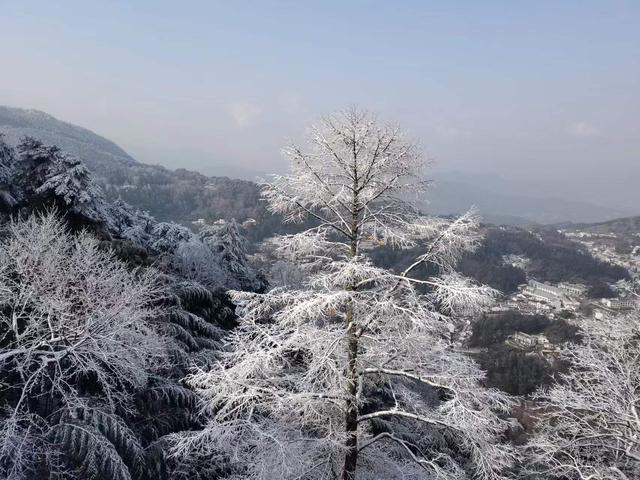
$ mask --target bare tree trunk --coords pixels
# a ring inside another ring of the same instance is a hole
[[[358,340],[354,310],[354,306],[351,301],[347,306],[346,316],[347,362],[346,374],[347,384],[347,393],[345,420],[345,427],[346,439],[345,443],[346,451],[342,477],[342,480],[355,480],[358,454],[358,420],[359,410],[357,398],[359,380],[357,366]],[[358,189],[357,172],[354,167],[354,177],[351,234],[351,257],[357,257],[358,241]],[[355,284],[350,290],[356,289]],[[354,166],[355,164],[355,151],[354,153]]]
[[[345,423],[345,429],[347,437],[345,443],[346,451],[342,479],[345,480],[355,480],[358,452],[358,443],[357,428],[358,410],[357,399],[358,381],[357,362],[358,344],[353,316],[353,305],[349,305],[347,310],[346,321],[349,325],[347,331],[347,346],[348,352],[347,373],[347,393]]]

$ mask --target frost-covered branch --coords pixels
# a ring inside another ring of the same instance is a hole
[[[67,232],[61,220],[53,213],[12,223],[0,244],[0,391],[3,409],[0,420],[0,472],[19,478],[27,476],[36,463],[56,454],[56,448],[49,445],[61,420],[77,411],[100,406],[107,411],[131,412],[134,406],[129,391],[146,384],[148,368],[164,358],[164,342],[156,333],[153,322],[162,293],[153,270],[133,271],[100,248],[96,239],[84,233],[74,236]],[[88,395],[92,391],[99,392],[99,398]]]
[[[640,374],[638,367],[640,358],[640,325],[636,313],[625,316],[607,317],[598,321],[591,319],[581,323],[583,334],[582,343],[567,345],[561,355],[571,366],[569,371],[561,375],[558,382],[551,387],[538,393],[538,432],[528,445],[534,462],[545,477],[606,479],[613,478],[636,478],[640,473]]]

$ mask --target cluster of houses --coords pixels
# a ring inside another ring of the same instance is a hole
[[[614,298],[588,299],[588,287],[582,284],[562,283],[552,285],[534,280],[520,286],[518,292],[501,302],[492,309],[494,312],[515,311],[526,314],[543,314],[552,319],[561,313],[571,312],[576,319],[586,314],[591,314],[597,319],[634,310],[640,310],[640,297],[631,294]],[[569,231],[558,231],[584,246],[594,257],[612,264],[624,266],[635,279],[640,278],[640,233],[621,234],[619,239],[615,233],[598,233],[575,230]],[[517,332],[507,338],[506,343],[514,348],[553,357],[558,347],[554,345],[543,335],[531,335],[521,332]],[[526,270],[527,259],[519,256],[510,255],[503,258],[506,263]],[[631,249],[621,249],[616,246],[623,241],[633,246]],[[624,291],[625,287],[615,288],[620,291]]]
[[[634,296],[631,296],[623,298],[604,298],[599,301],[590,303],[596,319],[601,319],[608,315],[614,315],[624,311],[628,311],[640,308],[640,299]]]
[[[567,283],[561,283],[556,286],[532,280],[528,283],[520,286],[517,293],[498,305],[494,307],[493,311],[517,311],[527,314],[543,313],[553,317],[553,312],[565,310],[572,311],[577,311],[580,305],[580,301],[586,295],[587,289],[586,285]]]
[[[581,303],[586,303],[588,287],[582,284],[564,283],[553,285],[533,280],[520,286],[517,293],[494,307],[493,312],[510,311],[517,311],[527,314],[543,313],[553,318],[555,313],[563,311],[575,312],[579,310]],[[640,302],[638,298],[631,296],[629,297],[607,298],[590,301],[590,306],[596,310],[600,309],[609,313],[613,313],[640,308]]]
[[[226,224],[227,220],[223,219],[219,219],[213,222],[208,222],[203,218],[199,218],[191,222],[194,225],[198,227],[203,227],[209,225],[213,225]],[[248,218],[238,225],[243,228],[246,229],[254,227],[257,223],[255,219],[251,218]]]
[[[519,286],[519,292],[492,308],[493,312],[508,311],[516,311],[527,314],[543,314],[553,319],[556,314],[563,311],[577,313],[582,303],[589,305],[593,311],[595,318],[601,318],[605,315],[613,315],[626,311],[640,308],[640,300],[634,296],[613,298],[605,298],[588,302],[587,297],[588,288],[583,284],[563,283],[552,285],[534,280],[530,280],[527,284]],[[540,352],[544,354],[554,355],[557,349],[544,335],[531,335],[521,332],[516,332],[507,339],[506,343],[512,347],[524,350]]]
[[[583,297],[587,290],[586,286],[577,284],[561,283],[555,286],[532,280],[529,283],[521,288],[521,293],[530,299],[536,300],[545,303],[550,306],[555,310],[569,310],[573,311],[577,310],[580,304],[579,298]]]

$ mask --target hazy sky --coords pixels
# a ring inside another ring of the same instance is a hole
[[[358,103],[400,123],[422,143],[440,170],[499,174],[507,179],[542,179],[584,198],[617,205],[640,203],[640,153],[640,1],[322,1],[68,1],[0,0],[0,104],[43,110],[69,122],[84,126],[115,141],[141,161],[193,168],[213,174],[230,167],[248,174],[283,169],[279,149],[289,138],[298,138],[310,121],[341,106]]]

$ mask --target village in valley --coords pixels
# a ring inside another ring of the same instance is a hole
[[[579,325],[581,319],[589,317],[602,320],[605,316],[620,315],[640,308],[640,297],[634,287],[640,279],[640,233],[635,232],[615,233],[608,232],[602,233],[581,230],[574,228],[558,230],[558,233],[579,244],[595,258],[624,268],[631,274],[631,280],[618,282],[609,286],[615,295],[606,298],[589,296],[589,286],[581,283],[560,282],[553,284],[528,277],[528,282],[519,286],[518,291],[501,299],[491,310],[490,315],[508,312],[516,312],[527,315],[543,315],[552,320],[563,319]],[[554,357],[561,347],[553,343],[543,334],[529,334],[522,332],[515,332],[506,339],[505,344],[515,349]],[[503,262],[526,271],[529,259],[520,255],[504,255]]]

